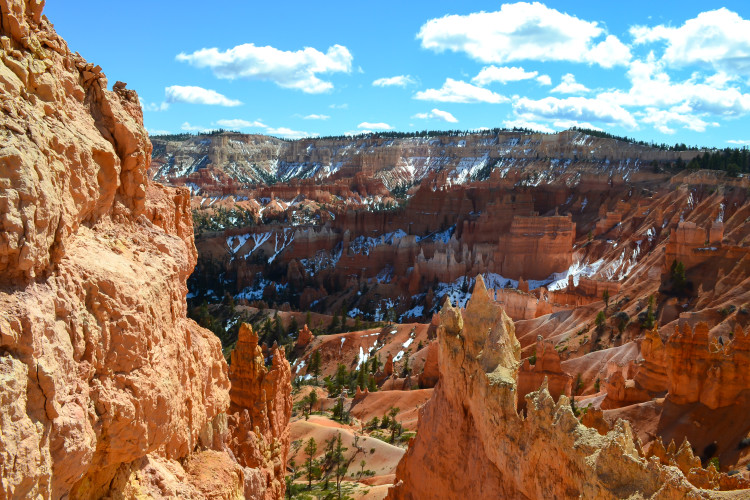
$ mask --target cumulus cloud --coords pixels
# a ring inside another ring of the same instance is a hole
[[[301,118],[308,120],[327,120],[331,117],[329,115],[319,114],[311,114],[304,116]]]
[[[473,83],[481,86],[485,86],[491,83],[496,82],[506,83],[531,79],[537,77],[538,71],[529,72],[521,67],[498,67],[493,65],[482,68],[478,75],[471,79]]]
[[[166,103],[176,103],[178,102],[196,104],[216,105],[228,107],[232,107],[242,105],[241,101],[228,98],[216,91],[195,86],[182,86],[174,85],[165,88]]]
[[[221,119],[216,122],[218,126],[231,129],[254,128],[265,128],[268,127],[259,120],[256,120],[251,122],[246,120],[240,119]]]
[[[360,132],[365,134],[365,132],[369,133],[372,129],[379,130],[390,130],[394,128],[390,125],[383,122],[363,122],[356,126],[360,129],[367,129]]]
[[[414,99],[441,102],[462,103],[500,103],[510,101],[507,97],[501,95],[484,88],[475,86],[463,81],[459,81],[448,78],[440,89],[429,89],[418,92],[414,95]]]
[[[210,68],[216,77],[229,80],[241,78],[271,81],[281,87],[300,90],[306,93],[322,93],[332,90],[333,84],[329,81],[322,80],[316,75],[340,72],[347,73],[351,72],[353,56],[345,46],[335,45],[329,47],[326,53],[310,47],[295,51],[285,51],[269,46],[258,47],[251,43],[239,45],[224,51],[214,48],[205,48],[189,54],[179,53],[176,60],[186,62],[198,68]]]
[[[377,79],[372,82],[372,86],[383,87],[394,86],[405,87],[410,84],[416,84],[415,80],[409,75],[398,75],[400,76],[386,77]]]
[[[750,76],[750,21],[743,18],[736,13],[725,8],[711,11],[702,12],[679,27],[672,27],[661,25],[653,27],[637,26],[631,28],[630,32],[636,44],[642,44],[665,41],[666,45],[662,58],[669,66],[678,67],[699,64],[735,75]]]
[[[593,130],[604,131],[599,127],[595,126],[588,122],[581,122],[574,120],[556,120],[553,122],[553,126],[558,129],[569,129],[573,127],[588,129]]]
[[[609,35],[595,22],[586,21],[550,8],[539,2],[519,2],[502,5],[499,11],[474,13],[467,15],[452,15],[430,20],[422,26],[417,36],[424,48],[440,52],[446,51],[463,52],[473,59],[486,63],[505,63],[518,60],[563,61],[594,63],[606,68],[629,63],[632,56],[629,49],[613,35]]]
[[[198,133],[207,132],[213,130],[213,129],[202,126],[199,126],[193,125],[188,122],[184,122],[181,126],[181,130],[189,132],[200,132]]]
[[[744,93],[737,87],[727,86],[724,80],[709,80],[699,81],[696,75],[683,82],[673,82],[663,68],[663,63],[655,60],[652,54],[646,61],[633,61],[627,74],[632,86],[627,92],[619,90],[600,94],[599,98],[624,106],[652,107],[662,109],[677,107],[675,110],[683,114],[690,113],[704,113],[727,117],[741,116],[750,112],[750,94]]]
[[[412,117],[422,119],[436,119],[444,121],[450,123],[457,123],[458,121],[451,113],[434,108],[430,112],[422,113],[418,113]]]
[[[536,79],[538,83],[545,86],[549,86],[553,84],[552,83],[551,78],[547,75],[541,75],[536,78]]]
[[[750,145],[750,140],[727,140],[726,142],[730,144],[737,145]]]
[[[165,102],[159,103],[160,104],[154,103],[145,103],[141,100],[141,106],[144,111],[156,112],[165,111],[169,108],[169,103]]]
[[[614,126],[620,126],[632,129],[637,128],[637,122],[630,112],[619,105],[612,102],[596,98],[573,97],[563,98],[549,97],[537,100],[522,97],[513,104],[515,113],[522,118],[531,120],[535,119],[568,120],[592,122],[602,122]]]
[[[563,76],[559,85],[549,91],[553,93],[572,94],[580,94],[589,92],[589,89],[582,84],[576,82],[575,77],[572,73],[568,73]]]
[[[275,127],[266,127],[266,133],[270,135],[278,136],[287,138],[292,139],[297,139],[309,137],[315,137],[320,134],[315,133],[311,133],[303,131],[298,131],[285,127],[273,128]]]
[[[655,108],[646,108],[646,110],[638,113],[642,122],[652,124],[657,131],[666,134],[673,134],[677,131],[670,126],[673,124],[678,125],[684,128],[698,132],[704,132],[708,126],[716,127],[720,125],[715,122],[707,122],[695,115],[683,114],[673,110],[663,110]]]
[[[512,120],[505,120],[503,123],[504,127],[509,129],[516,128],[529,129],[534,130],[545,133],[554,133],[555,130],[544,124],[527,120],[521,119],[516,119]]]
[[[233,129],[256,128],[261,128],[265,134],[293,139],[318,136],[320,134],[294,130],[287,127],[272,127],[265,124],[260,120],[249,121],[241,119],[221,119],[216,122],[217,126]],[[196,127],[190,126],[187,122],[182,126],[183,130],[200,131],[207,131],[202,127]]]

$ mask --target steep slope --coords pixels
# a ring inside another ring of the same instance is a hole
[[[441,310],[438,331],[440,367],[440,381],[421,416],[417,436],[397,468],[397,482],[387,497],[393,499],[464,497],[469,498],[624,498],[635,497],[658,498],[722,498],[747,496],[748,491],[725,493],[699,489],[692,484],[711,472],[696,467],[689,446],[680,453],[689,455],[670,466],[662,466],[657,459],[645,459],[627,422],[618,422],[614,430],[605,435],[578,423],[565,395],[555,404],[545,386],[526,397],[527,412],[525,417],[516,412],[516,385],[520,348],[512,321],[489,296],[479,276],[472,297],[464,312],[448,304]]]
[[[42,14],[43,0],[0,0],[0,208],[0,474],[0,498],[244,498],[245,473],[222,443],[226,433],[230,381],[218,338],[186,317],[186,280],[196,263],[188,190],[174,190],[149,182],[147,175],[151,151],[136,93],[119,81],[109,90],[102,70],[71,51]],[[283,496],[283,482],[272,497]]]

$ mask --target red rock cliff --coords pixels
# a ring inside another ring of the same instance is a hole
[[[633,440],[632,430],[626,422],[618,421],[614,430],[604,436],[578,422],[570,407],[568,398],[562,395],[556,405],[545,386],[527,396],[527,414],[525,418],[518,415],[515,404],[516,382],[520,353],[513,323],[499,306],[489,298],[482,280],[478,278],[474,293],[464,313],[447,303],[440,313],[441,323],[438,329],[440,381],[431,399],[422,410],[417,435],[398,467],[396,484],[389,492],[389,499],[490,498],[524,499],[529,498],[710,498],[714,493],[691,485],[677,467],[663,467],[654,460],[647,460]]]
[[[0,0],[0,227],[0,498],[243,498],[245,472],[220,445],[230,401],[228,372],[217,337],[186,318],[186,280],[196,264],[188,191],[168,189],[147,180],[151,146],[143,125],[138,96],[118,81],[110,91],[101,69],[70,50],[42,14],[43,0]]]

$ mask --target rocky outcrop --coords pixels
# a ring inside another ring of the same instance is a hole
[[[230,377],[232,384],[230,395],[231,402],[228,423],[229,430],[227,444],[244,470],[244,498],[269,500],[283,498],[285,489],[284,477],[290,442],[288,423],[291,417],[292,402],[291,393],[291,369],[282,349],[275,345],[270,349],[271,367],[266,367],[262,349],[258,344],[258,338],[249,324],[243,323],[240,328],[238,341],[231,355]]]
[[[698,323],[693,330],[686,322],[681,328],[677,328],[666,344],[666,362],[668,382],[668,398],[678,404],[687,404],[699,401],[711,409],[732,405],[743,391],[750,389],[750,381],[747,376],[747,368],[750,364],[750,336],[737,325],[733,338],[720,341],[710,338],[708,327],[705,323]]]
[[[389,491],[389,499],[422,499],[454,497],[475,498],[624,498],[631,497],[660,498],[710,498],[717,493],[692,486],[678,468],[664,466],[644,457],[627,422],[618,421],[613,431],[604,435],[579,423],[571,410],[568,398],[562,395],[556,404],[545,387],[526,396],[527,414],[525,418],[518,415],[515,404],[516,378],[519,365],[520,349],[512,322],[497,304],[490,300],[479,277],[473,295],[464,312],[447,304],[443,307],[438,335],[441,379],[432,397],[421,412],[417,436],[398,467],[396,484]]]
[[[545,341],[539,336],[534,350],[535,364],[531,365],[528,358],[522,362],[518,375],[518,408],[525,407],[525,396],[541,387],[545,380],[550,394],[557,401],[561,395],[571,396],[572,391],[573,377],[562,370],[560,356],[551,341]]]
[[[439,366],[438,355],[439,349],[437,341],[433,340],[428,345],[424,363],[422,370],[418,378],[419,387],[423,389],[426,388],[432,388],[438,383],[439,377]]]
[[[227,429],[225,410],[230,406],[228,369],[216,336],[186,317],[186,281],[196,263],[189,193],[149,182],[147,174],[151,150],[136,93],[119,81],[109,91],[103,70],[69,50],[42,13],[43,1],[0,0],[0,228],[0,498],[242,498],[247,474],[223,447],[222,441]]]
[[[312,341],[314,337],[313,333],[309,329],[307,324],[305,324],[302,329],[300,329],[298,333],[298,337],[295,345],[295,349],[303,349],[309,345]]]

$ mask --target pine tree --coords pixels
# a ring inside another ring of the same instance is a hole
[[[310,363],[308,371],[313,374],[315,383],[317,386],[318,382],[318,378],[320,374],[321,370],[321,355],[319,350],[315,350],[312,354],[310,358]]]
[[[308,490],[312,489],[312,479],[315,474],[315,462],[314,457],[317,450],[317,444],[314,438],[310,437],[305,447],[304,451],[307,458],[306,461],[306,473],[308,481]]]
[[[337,333],[338,333],[340,329],[340,325],[338,316],[335,313],[332,318],[331,322],[328,328],[328,332],[332,334]]]
[[[334,469],[334,473],[336,480],[338,499],[341,500],[341,483],[347,471],[349,465],[343,453],[349,448],[342,446],[342,439],[341,434],[339,431],[333,455]]]
[[[318,396],[316,391],[313,387],[313,389],[309,394],[307,397],[307,403],[309,406],[309,413],[312,413],[314,405],[318,400]]]

